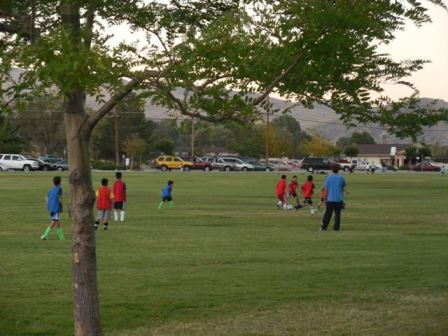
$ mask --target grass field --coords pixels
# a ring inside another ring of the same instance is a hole
[[[347,177],[349,192],[340,232],[318,232],[321,215],[312,216],[306,211],[295,212],[275,210],[274,188],[280,174],[268,173],[125,173],[124,178],[129,190],[128,216],[125,225],[112,224],[109,232],[97,231],[98,272],[103,330],[106,336],[215,335],[448,335],[448,179],[434,174],[354,174]],[[47,223],[45,195],[51,184],[52,173],[2,173],[0,177],[0,335],[73,335],[72,312],[70,227],[66,211],[62,218],[67,241],[61,243],[54,235],[47,242],[39,239]],[[175,209],[157,210],[160,190],[169,178],[174,180]],[[101,177],[112,177],[113,173],[94,173],[96,187]],[[68,199],[68,180],[63,174],[65,205]],[[324,176],[316,176],[318,188],[322,183]]]

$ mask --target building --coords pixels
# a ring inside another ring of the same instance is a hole
[[[409,147],[409,144],[360,144],[356,145],[359,151],[357,158],[370,162],[372,162],[376,165],[382,166],[383,165],[390,166],[399,167],[403,166],[406,162],[406,148]]]

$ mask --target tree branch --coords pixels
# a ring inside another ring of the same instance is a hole
[[[114,95],[99,109],[88,118],[86,125],[86,131],[91,132],[101,119],[108,113],[121,101],[141,83],[142,79],[138,78],[134,78],[129,82],[120,90]]]

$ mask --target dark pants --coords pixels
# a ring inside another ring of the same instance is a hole
[[[322,221],[322,230],[326,230],[329,224],[332,215],[334,210],[335,216],[335,220],[333,229],[337,232],[340,228],[340,223],[341,211],[343,207],[343,202],[326,202],[326,208]]]

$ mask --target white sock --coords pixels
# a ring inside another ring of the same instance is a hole
[[[126,211],[122,210],[120,215],[120,219],[123,223],[125,219],[125,212]]]
[[[117,221],[118,221],[118,210],[114,210],[114,220]]]

